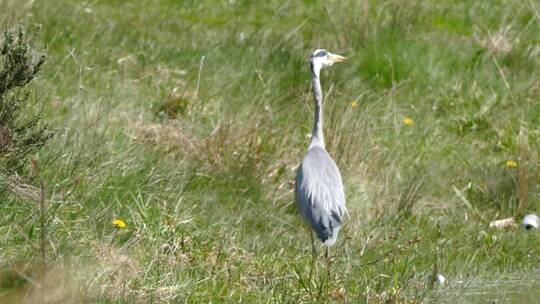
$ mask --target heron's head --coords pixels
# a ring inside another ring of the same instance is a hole
[[[310,60],[312,65],[315,67],[323,68],[331,66],[335,63],[341,62],[342,61],[346,59],[345,57],[335,54],[331,53],[328,51],[324,49],[316,49],[312,54]]]

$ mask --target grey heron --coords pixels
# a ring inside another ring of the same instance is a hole
[[[323,132],[323,94],[320,79],[320,72],[322,68],[330,67],[335,63],[343,61],[345,57],[331,53],[323,49],[317,49],[312,54],[310,60],[312,76],[312,86],[315,104],[314,122],[310,145],[306,154],[301,162],[297,172],[295,188],[295,199],[301,215],[304,220],[310,227],[313,258],[316,254],[315,242],[313,232],[317,235],[318,239],[326,246],[326,255],[328,255],[328,247],[333,245],[336,241],[343,216],[347,211],[345,204],[345,196],[340,172],[334,161],[326,150]]]

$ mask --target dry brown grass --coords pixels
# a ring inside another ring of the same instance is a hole
[[[174,153],[189,154],[197,150],[201,143],[193,138],[187,128],[183,128],[177,121],[169,121],[165,123],[145,123],[140,121],[133,124],[130,128],[133,132],[132,136],[137,140],[152,146],[167,153]]]
[[[517,35],[510,24],[506,26],[501,28],[495,32],[488,32],[481,34],[475,34],[474,38],[477,44],[481,46],[487,50],[493,55],[506,55],[510,53],[519,43],[520,39],[518,33]]]
[[[0,294],[0,303],[17,303],[40,304],[65,303],[91,303],[103,293],[122,299],[126,294],[135,295],[142,300],[146,295],[130,288],[130,282],[137,279],[141,279],[144,275],[138,263],[126,251],[101,242],[93,242],[87,247],[89,255],[83,260],[70,260],[68,264],[51,263],[46,267],[44,273],[41,264],[23,263],[15,263],[0,273],[0,282],[18,282],[15,287]]]
[[[82,271],[78,273],[70,269],[61,266],[48,268],[45,273],[41,273],[41,267],[35,267],[35,265],[23,264],[14,264],[2,274],[2,279],[8,279],[20,281],[15,288],[6,291],[0,294],[0,303],[17,303],[40,304],[65,303],[80,303],[88,296],[87,291],[84,290],[77,277]]]
[[[7,181],[7,186],[9,190],[21,198],[30,200],[36,202],[40,201],[41,194],[41,190],[37,187],[33,185],[24,182],[20,176],[16,175],[9,176],[11,177],[0,176],[1,180]]]
[[[5,127],[0,123],[0,153],[7,151],[11,146],[12,144],[12,137],[8,129]]]

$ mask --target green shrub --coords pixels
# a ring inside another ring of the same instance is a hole
[[[29,157],[45,144],[52,134],[47,127],[41,124],[39,115],[30,113],[31,107],[35,102],[28,91],[23,88],[35,77],[45,60],[45,52],[33,42],[28,40],[22,28],[14,31],[5,31],[0,42],[0,169],[4,172],[17,170],[27,161]]]

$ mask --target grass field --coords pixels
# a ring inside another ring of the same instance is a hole
[[[540,212],[540,97],[540,4],[536,1],[234,1],[104,1],[2,0],[1,31],[22,25],[46,48],[47,60],[37,78],[28,85],[31,99],[38,101],[28,114],[39,112],[56,134],[35,157],[39,168],[37,174],[28,166],[17,172],[31,190],[45,182],[45,217],[37,200],[8,187],[0,192],[0,303],[240,303],[432,303],[462,297],[463,301],[485,303],[489,300],[534,301],[539,280],[510,287],[516,293],[507,297],[504,285],[470,298],[458,291],[464,285],[493,286],[494,278],[530,278],[539,266],[540,240],[537,233],[519,229],[491,230],[487,223],[496,219]],[[323,48],[348,57],[347,61],[322,72],[325,95],[325,134],[328,149],[342,171],[349,212],[329,261],[322,257],[312,266],[310,242],[293,202],[295,168],[307,149],[313,114],[308,57],[315,48]],[[430,278],[437,273],[445,275],[447,283],[441,287]],[[114,219],[124,219],[126,228],[114,228]]]

